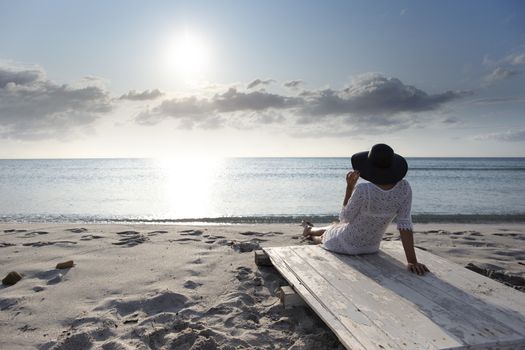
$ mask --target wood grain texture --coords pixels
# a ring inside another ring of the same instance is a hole
[[[274,265],[294,289],[334,332],[345,347],[352,349],[525,349],[525,297],[522,293],[425,251],[418,251],[418,258],[428,266],[432,272],[424,276],[418,276],[406,271],[403,247],[399,242],[385,242],[378,254],[352,256],[332,253],[318,246],[297,246],[264,248]]]

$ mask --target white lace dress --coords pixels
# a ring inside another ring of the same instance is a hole
[[[340,222],[329,229],[323,234],[322,242],[325,249],[343,254],[364,254],[377,252],[384,233],[395,217],[398,229],[412,229],[411,212],[412,192],[409,183],[405,180],[400,180],[391,190],[384,190],[371,183],[363,183],[357,184],[349,202],[341,211],[339,218]]]

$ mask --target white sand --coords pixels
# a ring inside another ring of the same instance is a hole
[[[283,309],[275,294],[276,288],[287,283],[272,267],[258,268],[254,263],[253,252],[239,252],[239,242],[248,241],[241,248],[250,248],[253,242],[268,246],[301,244],[301,228],[296,225],[222,225],[218,226],[100,225],[0,224],[0,278],[4,277],[10,270],[23,274],[23,279],[14,286],[0,286],[0,349],[236,349],[240,348],[297,349],[343,349],[337,339],[309,308]],[[470,263],[505,276],[510,272],[519,281],[525,277],[525,227],[513,224],[489,225],[457,225],[430,224],[416,226],[416,245],[465,266]],[[55,270],[55,264],[74,259],[76,266],[66,270]],[[398,234],[387,234],[386,239],[398,239]]]

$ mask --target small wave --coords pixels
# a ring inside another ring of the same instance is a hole
[[[512,171],[525,171],[525,167],[409,167],[409,171],[497,171],[501,172]]]
[[[234,216],[212,217],[190,218],[157,218],[135,217],[110,217],[92,216],[70,215],[71,216],[59,215],[54,216],[46,215],[14,215],[12,216],[0,216],[0,222],[35,223],[121,223],[140,224],[144,223],[149,224],[257,224],[280,223],[298,223],[302,220],[306,220],[319,223],[330,223],[338,220],[338,215],[275,215],[253,216]],[[525,213],[511,214],[434,214],[427,213],[423,214],[414,214],[412,217],[414,223],[525,223]]]

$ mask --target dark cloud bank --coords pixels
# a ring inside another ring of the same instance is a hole
[[[97,86],[91,86],[75,87],[67,85],[59,85],[46,78],[44,72],[39,68],[21,69],[16,67],[0,66],[0,137],[5,138],[28,139],[61,138],[78,127],[89,125],[102,115],[110,112],[112,108],[108,92]]]
[[[465,92],[448,91],[436,94],[429,94],[415,87],[405,84],[398,79],[376,74],[366,74],[356,78],[347,86],[341,89],[299,90],[304,82],[297,80],[286,82],[284,86],[296,90],[296,95],[287,95],[254,89],[275,82],[271,79],[265,80],[257,79],[248,84],[247,89],[229,88],[210,97],[192,96],[173,98],[164,98],[153,107],[145,109],[134,118],[139,125],[153,125],[167,119],[177,120],[180,128],[219,128],[224,127],[251,128],[263,125],[283,126],[283,130],[297,136],[296,129],[330,128],[334,136],[346,134],[350,131],[391,130],[418,125],[418,113],[435,110],[447,103],[464,96]],[[0,65],[0,138],[29,139],[61,138],[80,128],[88,126],[113,110],[115,104],[130,101],[148,101],[162,98],[164,94],[157,89],[138,92],[133,90],[117,98],[113,98],[105,89],[90,81],[79,87],[65,84],[60,85],[48,79],[40,68],[24,68]]]
[[[297,96],[287,96],[263,91],[242,91],[232,88],[223,93],[218,93],[210,98],[201,98],[193,96],[165,100],[157,106],[139,114],[136,119],[139,124],[152,125],[168,118],[178,119],[184,127],[198,127],[208,125],[210,120],[214,120],[214,127],[245,125],[247,117],[259,114],[259,118],[250,118],[259,122],[266,120],[265,124],[290,122],[298,125],[319,124],[332,124],[337,123],[355,128],[380,127],[390,128],[400,126],[409,126],[413,118],[417,118],[416,113],[434,110],[451,101],[466,96],[466,92],[447,91],[439,94],[429,94],[410,85],[406,85],[396,78],[389,78],[379,74],[366,74],[357,78],[349,85],[342,89],[304,90]],[[289,85],[295,87],[300,85],[299,80]],[[274,117],[277,112],[282,117]]]

